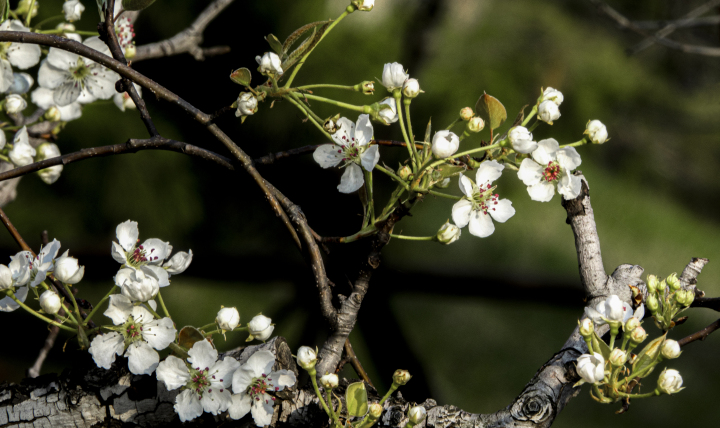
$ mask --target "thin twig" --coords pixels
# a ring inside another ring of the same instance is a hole
[[[684,338],[679,340],[678,343],[681,347],[688,345],[688,344],[698,340],[704,340],[713,332],[720,328],[720,318],[714,322],[703,329]]]
[[[32,253],[34,258],[35,256],[33,250],[29,247],[7,216],[0,207],[0,220],[7,229],[13,238],[23,251],[28,251]]]
[[[720,297],[708,298],[702,297],[700,298],[696,298],[691,305],[691,307],[696,308],[709,308],[720,312]]]
[[[374,387],[372,382],[368,375],[365,371],[361,363],[354,352],[354,350],[349,340],[350,339],[346,339],[344,347],[346,354],[346,359],[348,359],[358,375],[366,382],[371,386]]]
[[[672,24],[676,29],[687,28],[691,28],[705,26],[714,26],[720,24],[720,15],[712,15],[714,16],[699,17],[689,20],[685,19],[671,20],[640,21],[633,22],[636,27],[645,30],[658,30],[666,27]]]
[[[319,145],[309,145],[285,151],[270,154],[253,160],[254,164],[259,164],[268,165],[272,164],[277,160],[306,154],[314,151],[319,147],[326,144]],[[403,142],[390,140],[371,140],[369,144],[374,144],[391,147],[405,147],[407,143]],[[418,149],[422,149],[424,145],[415,143]]]

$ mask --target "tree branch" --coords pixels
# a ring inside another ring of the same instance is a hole
[[[200,47],[203,41],[203,33],[212,20],[214,20],[225,8],[231,4],[234,0],[215,0],[207,6],[190,26],[186,29],[169,39],[145,45],[138,46],[133,62],[185,53],[189,53],[197,60],[203,60],[207,57],[228,53],[231,49],[227,46],[219,46],[208,48],[204,48]]]
[[[685,346],[695,341],[699,340],[703,341],[713,332],[720,328],[720,318],[714,322],[703,329],[684,338],[678,341],[681,347]]]

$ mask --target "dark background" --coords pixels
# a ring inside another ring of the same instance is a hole
[[[378,0],[372,13],[354,13],[321,43],[296,79],[297,84],[325,83],[350,84],[381,77],[383,63],[400,61],[427,91],[412,103],[415,134],[422,135],[429,117],[438,129],[451,122],[461,107],[473,106],[483,90],[501,99],[512,119],[523,105],[534,103],[541,86],[558,88],[566,95],[558,122],[536,129],[535,139],[554,137],[562,144],[579,140],[589,118],[605,122],[612,138],[606,145],[579,148],[590,187],[607,273],[622,263],[633,263],[663,277],[682,269],[692,256],[711,259],[698,283],[711,297],[720,294],[718,254],[720,182],[716,173],[720,159],[719,59],[687,55],[655,46],[634,57],[624,52],[641,38],[622,31],[585,1]],[[579,318],[583,304],[572,234],[557,196],[546,204],[530,201],[523,184],[509,170],[498,182],[501,196],[510,198],[518,213],[488,238],[480,239],[467,234],[451,246],[393,240],[383,252],[383,264],[373,279],[351,342],[383,394],[395,368],[408,368],[415,377],[401,392],[409,400],[423,401],[428,396],[471,412],[493,412],[507,405],[544,362],[560,349]],[[58,182],[48,187],[34,176],[22,179],[17,200],[4,209],[31,246],[38,249],[41,230],[46,230],[87,267],[79,295],[94,302],[107,292],[118,266],[109,255],[116,225],[128,218],[139,222],[141,240],[155,236],[171,242],[176,250],[194,250],[194,263],[162,293],[178,325],[210,323],[221,305],[239,307],[243,324],[260,311],[274,319],[277,334],[287,338],[294,350],[301,345],[321,346],[325,334],[312,277],[289,237],[248,175],[221,170],[211,164],[175,153],[149,152],[88,160],[67,166]],[[254,58],[269,49],[262,36],[273,32],[281,41],[302,24],[337,17],[347,4],[343,0],[265,1],[236,1],[206,30],[204,46],[230,45],[230,54],[196,63],[189,55],[139,62],[134,67],[208,113],[233,102],[241,89],[226,77],[239,66],[253,69],[254,83],[261,83]],[[670,367],[680,370],[688,388],[677,395],[636,401],[628,414],[614,415],[619,406],[594,403],[585,389],[560,415],[555,426],[670,426],[716,422],[718,411],[707,404],[717,397],[720,372],[717,367],[718,339],[712,335],[707,342],[692,344]],[[312,227],[323,236],[346,236],[359,230],[362,208],[356,196],[337,193],[340,172],[320,169],[309,155],[258,167],[261,173],[303,209]],[[267,101],[243,124],[230,113],[217,122],[252,157],[325,141],[290,103]],[[85,107],[82,119],[67,124],[57,143],[63,153],[147,136],[135,110],[121,114],[109,100]],[[7,332],[0,356],[0,380],[20,381],[45,339],[45,326],[19,311],[3,315]],[[190,24],[209,2],[159,0],[143,13],[136,25],[138,45],[170,37]],[[228,155],[219,142],[181,111],[146,92],[144,96],[161,134]],[[394,230],[407,235],[431,235],[450,216],[452,201],[427,199]],[[677,18],[702,2],[637,0],[610,3],[633,20]],[[326,260],[330,277],[345,295],[366,247],[358,243],[334,247]],[[59,371],[87,353],[76,352],[76,341],[62,334],[43,371]],[[678,31],[674,37],[682,42],[718,46],[717,26]],[[671,333],[676,340],[703,327],[716,319],[710,310],[692,310],[689,322]],[[387,96],[378,84],[375,96],[318,90],[314,93],[361,105]],[[374,125],[376,138],[401,140],[399,128]],[[35,22],[58,13],[62,2],[45,0]],[[80,29],[94,29],[94,2],[88,0]],[[380,160],[395,168],[403,153],[383,147]],[[377,174],[375,181],[381,204],[392,189],[389,181]],[[0,235],[1,254],[12,255],[18,250],[9,235]],[[319,116],[331,116],[339,110],[312,102]],[[462,150],[478,146],[486,132],[462,142]],[[224,349],[243,344],[244,336],[228,335]],[[649,377],[643,391],[654,389],[655,376]],[[656,333],[651,321],[645,321],[646,330]],[[357,113],[341,112],[355,121]],[[459,194],[454,181],[448,191]]]

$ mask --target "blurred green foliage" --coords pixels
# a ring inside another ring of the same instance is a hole
[[[473,106],[483,90],[503,101],[511,120],[526,104],[533,103],[542,87],[554,86],[566,95],[558,122],[535,130],[536,139],[553,137],[565,144],[580,139],[588,119],[601,119],[612,137],[605,145],[579,148],[588,181],[608,274],[620,263],[638,264],[661,277],[682,269],[692,256],[714,259],[720,250],[719,230],[720,96],[718,60],[681,54],[655,46],[632,58],[624,53],[639,37],[623,33],[585,2],[513,0],[379,0],[371,13],[354,13],[319,45],[295,82],[353,84],[381,76],[383,63],[401,61],[426,92],[413,102],[412,122],[419,136],[431,117],[436,130],[452,121],[462,107]],[[512,200],[518,213],[486,240],[465,235],[452,246],[394,241],[384,250],[383,268],[373,279],[367,299],[387,298],[386,312],[363,312],[352,342],[379,387],[388,387],[393,368],[407,368],[411,359],[420,369],[402,395],[422,402],[426,391],[441,404],[453,404],[472,412],[492,412],[506,406],[521,390],[537,369],[561,347],[581,313],[582,301],[553,306],[553,295],[542,302],[514,302],[511,289],[501,298],[483,298],[489,289],[511,281],[579,287],[573,237],[558,197],[545,204],[530,201],[523,184],[507,169],[497,191]],[[276,333],[287,337],[292,346],[321,344],[324,334],[311,279],[285,231],[249,178],[174,153],[144,152],[69,164],[58,182],[49,188],[33,176],[22,179],[18,198],[5,209],[23,235],[36,248],[40,231],[46,229],[75,255],[110,258],[108,265],[89,267],[79,295],[93,302],[103,295],[116,269],[108,253],[116,224],[130,218],[140,223],[141,239],[156,236],[197,254],[195,264],[163,293],[179,325],[208,323],[220,305],[239,307],[244,323],[260,310],[278,323]],[[269,49],[262,37],[272,32],[282,40],[301,24],[338,16],[348,2],[341,0],[236,2],[206,30],[204,46],[229,45],[233,52],[197,63],[188,55],[136,63],[136,68],[209,113],[233,102],[240,89],[227,77],[234,68],[249,67],[256,76],[254,57]],[[585,389],[560,415],[556,427],[701,425],[715,422],[717,410],[696,404],[715,397],[720,374],[717,368],[718,337],[711,336],[707,342],[694,344],[671,366],[680,370],[688,388],[676,396],[636,401],[628,414],[614,415],[618,407],[593,403]],[[350,235],[359,228],[361,207],[355,197],[337,194],[338,173],[319,169],[309,156],[261,168],[261,172],[304,210],[311,224],[322,236]],[[290,104],[265,102],[242,126],[231,114],[217,121],[252,157],[324,141]],[[85,147],[119,143],[148,135],[134,112],[120,113],[111,102],[87,106],[80,120],[69,123],[57,142],[64,154]],[[192,22],[207,2],[159,1],[143,12],[136,26],[138,45],[172,36]],[[145,98],[162,135],[227,154],[220,144],[180,111],[146,93]],[[7,340],[22,344],[20,353],[2,352],[0,377],[17,381],[42,344],[44,327],[18,312],[4,315],[10,322],[29,326],[36,338],[14,331]],[[426,199],[395,231],[411,235],[430,235],[450,216],[451,201]],[[697,2],[638,0],[612,3],[633,20],[668,19],[679,16]],[[395,292],[383,272],[446,275],[441,284],[416,284],[423,293]],[[353,261],[330,256],[331,279],[343,287],[357,270]],[[709,311],[693,310],[689,321],[671,334],[677,339],[715,320]],[[698,285],[711,296],[720,295],[720,265],[708,264]],[[717,41],[718,27],[678,31],[677,39],[691,43]],[[354,104],[371,103],[386,96],[379,83],[375,96],[315,91]],[[60,370],[75,343],[70,339],[66,355],[56,346],[45,371]],[[377,138],[401,140],[399,128],[374,125]],[[54,15],[62,2],[43,0],[38,20]],[[94,5],[90,3],[78,28],[93,29]],[[394,167],[402,154],[382,149],[382,161]],[[9,236],[0,234],[0,245],[8,256],[16,250]],[[461,151],[478,146],[486,131],[461,143]],[[332,107],[311,103],[323,117],[338,113]],[[381,197],[391,190],[388,180],[375,179]],[[244,338],[228,336],[228,346],[240,345]],[[387,325],[396,333],[403,337],[387,337]],[[645,390],[655,387],[652,375]]]

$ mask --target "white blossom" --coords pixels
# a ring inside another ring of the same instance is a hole
[[[319,146],[314,152],[313,157],[318,164],[323,168],[335,167],[342,163],[342,167],[346,168],[337,190],[343,193],[351,193],[359,189],[364,184],[363,168],[367,171],[372,171],[379,160],[380,155],[377,145],[369,146],[373,133],[373,129],[368,114],[362,114],[358,117],[357,124],[342,116],[337,122],[338,130],[331,136],[336,144],[327,144]]]
[[[560,149],[557,141],[551,138],[540,141],[536,150],[532,151],[532,159],[528,158],[523,160],[518,171],[518,176],[524,183],[532,200],[543,202],[550,201],[554,195],[556,183],[559,193],[567,200],[576,198],[581,193],[581,179],[570,172],[581,164],[581,158],[573,146]]]
[[[434,156],[441,159],[449,157],[456,153],[459,148],[460,141],[458,136],[449,130],[442,130],[435,133],[432,140],[431,150]]]
[[[53,90],[41,87],[39,87],[31,93],[31,101],[39,107],[49,111],[56,110],[60,117],[54,117],[51,119],[60,120],[66,122],[80,118],[82,114],[82,106],[80,102],[76,101],[64,106],[60,106],[55,103]]]
[[[403,87],[403,95],[409,98],[414,98],[418,96],[422,92],[423,92],[420,88],[418,80],[413,78],[409,78],[404,82]]]
[[[130,299],[134,302],[145,302],[152,299],[158,294],[160,285],[160,278],[154,275],[157,269],[151,270],[149,266],[142,266],[136,269],[124,267],[120,269],[114,278],[115,284],[121,288],[121,293]],[[167,276],[163,279],[167,280]]]
[[[445,222],[437,232],[436,237],[437,241],[443,244],[448,245],[453,243],[459,239],[461,235],[461,229],[457,226],[453,224],[448,221]]]
[[[249,333],[253,338],[261,341],[265,341],[270,338],[272,333],[274,329],[274,325],[271,323],[272,319],[261,314],[254,317],[247,325]]]
[[[358,10],[365,11],[369,11],[373,9],[375,0],[355,0],[353,3],[357,6]]]
[[[59,311],[62,306],[61,300],[57,293],[51,290],[46,290],[39,298],[39,302],[40,306],[44,312],[51,315],[55,314]]]
[[[519,153],[530,153],[537,149],[538,144],[534,141],[532,135],[527,128],[520,126],[515,126],[508,133],[508,138],[511,143],[514,150]]]
[[[320,385],[327,390],[336,388],[339,384],[339,380],[338,376],[334,373],[326,373],[325,375],[321,376],[320,381]]]
[[[85,8],[81,2],[77,0],[67,0],[63,5],[63,12],[65,16],[65,21],[71,22],[76,21],[81,19],[81,15]]]
[[[258,103],[257,99],[253,94],[248,92],[245,92],[240,94],[237,100],[237,109],[235,113],[236,117],[244,116],[248,116],[253,114],[257,112],[258,108]]]
[[[258,71],[263,74],[273,74],[278,76],[283,74],[281,58],[274,52],[265,52],[262,57],[256,55],[256,60],[259,65]]]
[[[41,51],[40,46],[35,44],[11,42],[13,43],[0,43],[0,92],[6,92],[14,82],[14,76],[12,66],[14,66],[24,70],[34,66],[39,62]],[[7,20],[0,25],[0,31],[14,31],[27,32],[31,30],[26,27],[18,20]]]
[[[108,369],[115,360],[116,355],[123,355],[128,358],[128,367],[131,372],[138,375],[153,373],[159,364],[159,355],[157,351],[165,349],[175,340],[176,330],[170,318],[154,319],[153,315],[143,306],[135,306],[125,295],[110,295],[108,308],[104,314],[110,318],[115,325],[122,326],[122,330],[98,335],[92,341],[89,351],[98,367]]]
[[[422,422],[426,418],[427,410],[422,406],[413,406],[408,413],[408,418],[410,422],[416,425]]]
[[[294,385],[296,381],[295,374],[288,370],[271,371],[276,361],[274,355],[268,351],[257,351],[233,374],[232,383],[232,389],[234,393],[228,411],[230,418],[237,420],[251,412],[255,424],[260,427],[270,425],[274,411],[273,407],[275,398],[269,395],[267,391],[274,392],[281,391],[286,387]]]
[[[55,278],[67,284],[76,284],[81,281],[84,274],[84,266],[79,266],[78,260],[76,258],[68,256],[68,250],[63,255],[55,260],[54,274]]]
[[[129,16],[124,15],[116,19],[114,27],[117,38],[122,51],[128,59],[135,55],[133,53],[135,47],[133,40],[135,35],[134,27]],[[116,5],[123,3],[121,2],[116,2]],[[119,12],[119,10],[115,13]]]
[[[378,118],[383,124],[388,125],[397,122],[399,118],[398,115],[396,103],[394,98],[388,97],[383,100],[379,103],[379,107]]]
[[[12,273],[9,267],[5,265],[0,265],[0,290],[4,290],[9,289],[15,285],[13,280]]]
[[[679,343],[677,341],[670,339],[666,339],[661,348],[661,355],[667,359],[671,359],[678,358],[682,352],[681,351]]]
[[[515,210],[512,206],[512,202],[507,199],[500,199],[498,194],[493,193],[496,187],[490,184],[500,177],[504,166],[494,160],[483,162],[477,170],[475,183],[465,175],[461,175],[459,182],[461,191],[465,194],[464,198],[453,205],[452,212],[452,218],[456,225],[461,228],[468,225],[470,234],[483,238],[489,236],[494,232],[495,227],[492,220],[504,223],[515,214]]]
[[[127,109],[136,109],[136,105],[130,96],[126,91],[121,93],[116,93],[113,97],[113,101],[116,106],[124,113]],[[142,96],[142,89],[138,84],[133,83],[134,86],[139,96]]]
[[[674,369],[665,369],[660,375],[658,379],[658,389],[662,392],[666,394],[671,394],[676,393],[682,390],[683,380],[678,371]]]
[[[16,132],[13,141],[13,148],[9,151],[8,156],[12,163],[18,167],[30,164],[34,162],[34,156],[36,155],[36,151],[29,143],[29,139],[26,126],[24,126]]]
[[[593,353],[592,355],[586,354],[581,355],[577,360],[577,372],[585,382],[595,384],[602,381],[604,379],[605,365],[605,361],[601,354],[597,353]]]
[[[189,250],[189,252],[182,251],[178,252],[174,255],[166,262],[162,266],[170,275],[174,275],[179,274],[183,272],[188,268],[192,261],[193,255],[192,250]]]
[[[538,107],[538,119],[551,125],[552,125],[555,120],[559,119],[561,115],[557,104],[551,100],[547,100],[542,102]]]
[[[19,73],[17,72],[13,74],[14,79],[12,85],[8,88],[7,92],[11,94],[26,94],[33,85],[35,80],[32,76],[27,73],[23,72]]]
[[[219,328],[222,330],[230,331],[237,327],[240,321],[240,315],[238,311],[235,307],[230,308],[221,308],[216,317],[216,322]]]
[[[115,82],[120,78],[118,74],[87,58],[83,58],[76,54],[56,48],[50,48],[47,58],[42,61],[38,75],[38,81],[41,87],[53,90],[53,99],[56,105],[65,106],[77,101],[84,103],[92,102],[97,99],[110,99],[115,93]],[[90,37],[82,43],[106,55],[111,56],[108,47],[97,37]]]
[[[608,132],[606,127],[601,121],[597,120],[590,120],[587,125],[584,134],[587,134],[591,142],[595,144],[602,144],[606,142],[608,138]]]
[[[307,346],[301,346],[298,350],[296,358],[299,366],[306,370],[310,370],[315,367],[317,360],[317,355],[316,351],[311,348]]]
[[[403,87],[403,85],[409,76],[404,70],[402,65],[396,62],[392,63],[386,63],[384,66],[382,76],[382,84],[391,92],[395,89],[399,89]]]
[[[19,95],[15,94],[9,94],[5,99],[4,108],[6,112],[10,114],[14,114],[22,112],[27,107],[27,103],[24,98]]]
[[[174,407],[180,418],[181,422],[189,421],[201,415],[203,411],[217,415],[227,410],[232,401],[230,387],[233,383],[233,373],[241,366],[233,357],[226,357],[222,360],[218,360],[218,351],[206,340],[200,340],[194,344],[188,352],[189,356],[186,362],[174,356],[169,356],[157,366],[156,376],[158,380],[164,382],[167,389],[172,390],[183,387],[182,392],[177,395]]]
[[[53,143],[48,143],[46,142],[37,147],[37,155],[35,159],[36,162],[52,158],[62,156],[57,145]],[[63,164],[55,165],[38,171],[37,173],[46,184],[52,184],[59,178],[63,170]]]
[[[564,100],[564,97],[562,93],[556,89],[551,87],[547,87],[543,92],[542,101],[548,100],[554,102],[558,106],[560,106]]]
[[[633,312],[631,305],[624,302],[616,295],[611,295],[604,301],[597,304],[596,308],[586,307],[585,312],[588,317],[592,319],[595,324],[602,324],[611,322],[624,324],[633,316],[640,321],[644,316],[644,305],[642,304]]]

